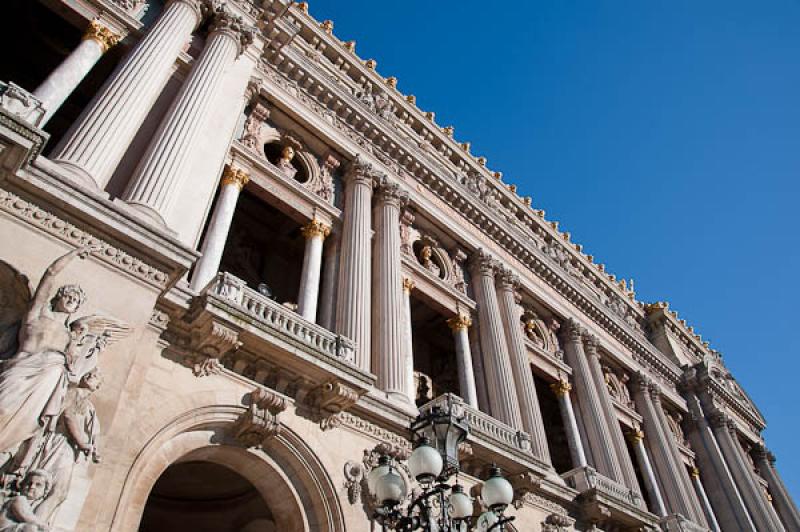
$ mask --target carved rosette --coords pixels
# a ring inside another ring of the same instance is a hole
[[[257,388],[245,396],[245,401],[248,405],[247,411],[240,415],[231,429],[231,434],[234,439],[247,448],[263,446],[267,440],[279,434],[281,429],[281,424],[278,418],[278,414],[284,411],[289,406],[286,398],[274,392],[261,388]]]
[[[103,53],[104,53],[119,42],[120,37],[111,30],[102,24],[100,21],[95,19],[90,22],[82,38],[84,40],[94,40],[99,44]]]

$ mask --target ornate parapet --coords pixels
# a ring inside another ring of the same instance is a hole
[[[584,514],[590,519],[599,523],[610,522],[621,524],[626,527],[658,527],[658,517],[641,509],[641,497],[629,488],[599,473],[591,467],[587,466],[582,468],[576,468],[562,475],[568,486],[572,487],[580,493],[579,500]]]

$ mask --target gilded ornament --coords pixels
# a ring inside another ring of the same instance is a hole
[[[100,21],[95,19],[90,22],[83,36],[82,40],[94,40],[99,44],[103,53],[118,43],[121,38],[109,29],[100,23]]]
[[[628,433],[628,437],[632,444],[637,444],[644,440],[644,432],[639,429],[635,429]]]
[[[416,104],[416,96],[412,95],[407,95],[406,97],[406,101],[412,104]]]
[[[350,52],[353,53],[355,52],[356,42],[355,40],[351,40],[344,43],[344,47]]]
[[[458,315],[447,320],[447,323],[453,332],[457,331],[467,329],[472,325],[472,321],[470,317],[466,315],[462,314],[458,314]]]
[[[308,11],[309,7],[307,2],[301,2],[297,4],[297,5],[301,12],[308,14]]]
[[[306,239],[318,236],[325,238],[330,235],[330,227],[329,227],[317,219],[315,218],[310,221],[302,228],[301,232]]]
[[[693,479],[699,479],[700,475],[700,472],[698,468],[693,466],[690,473]]]
[[[226,165],[221,180],[221,186],[234,185],[241,191],[249,181],[249,175],[242,169],[233,167],[230,165]]]
[[[391,76],[385,79],[386,84],[393,88],[396,88],[397,84],[397,78],[393,76]]]
[[[333,31],[334,25],[333,21],[331,20],[325,20],[320,24],[320,28],[328,34],[331,35]]]
[[[557,397],[563,397],[567,395],[571,391],[572,387],[570,383],[566,379],[562,379],[550,384],[550,388]]]
[[[415,286],[415,284],[413,280],[409,278],[403,278],[402,283],[402,287],[405,292],[411,292]]]
[[[371,70],[375,70],[377,66],[377,61],[374,59],[368,59],[365,63],[366,68],[370,69]]]

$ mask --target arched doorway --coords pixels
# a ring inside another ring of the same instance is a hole
[[[254,485],[248,480],[230,468],[212,462],[193,460],[186,460],[171,465],[164,471],[154,485],[147,499],[140,526],[140,532],[245,532],[251,531],[272,532],[277,530],[272,512]]]

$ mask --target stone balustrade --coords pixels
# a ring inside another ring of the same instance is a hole
[[[268,328],[273,333],[322,355],[352,364],[355,356],[355,344],[348,338],[334,333],[304,319],[293,311],[273,301],[247,286],[244,281],[226,272],[221,272],[205,291],[208,296],[218,298],[235,307]]]
[[[566,473],[563,477],[567,484],[582,493],[592,490],[596,491],[598,495],[610,498],[616,501],[626,503],[638,508],[641,503],[640,496],[629,488],[599,473],[595,469],[588,467],[576,468]]]

